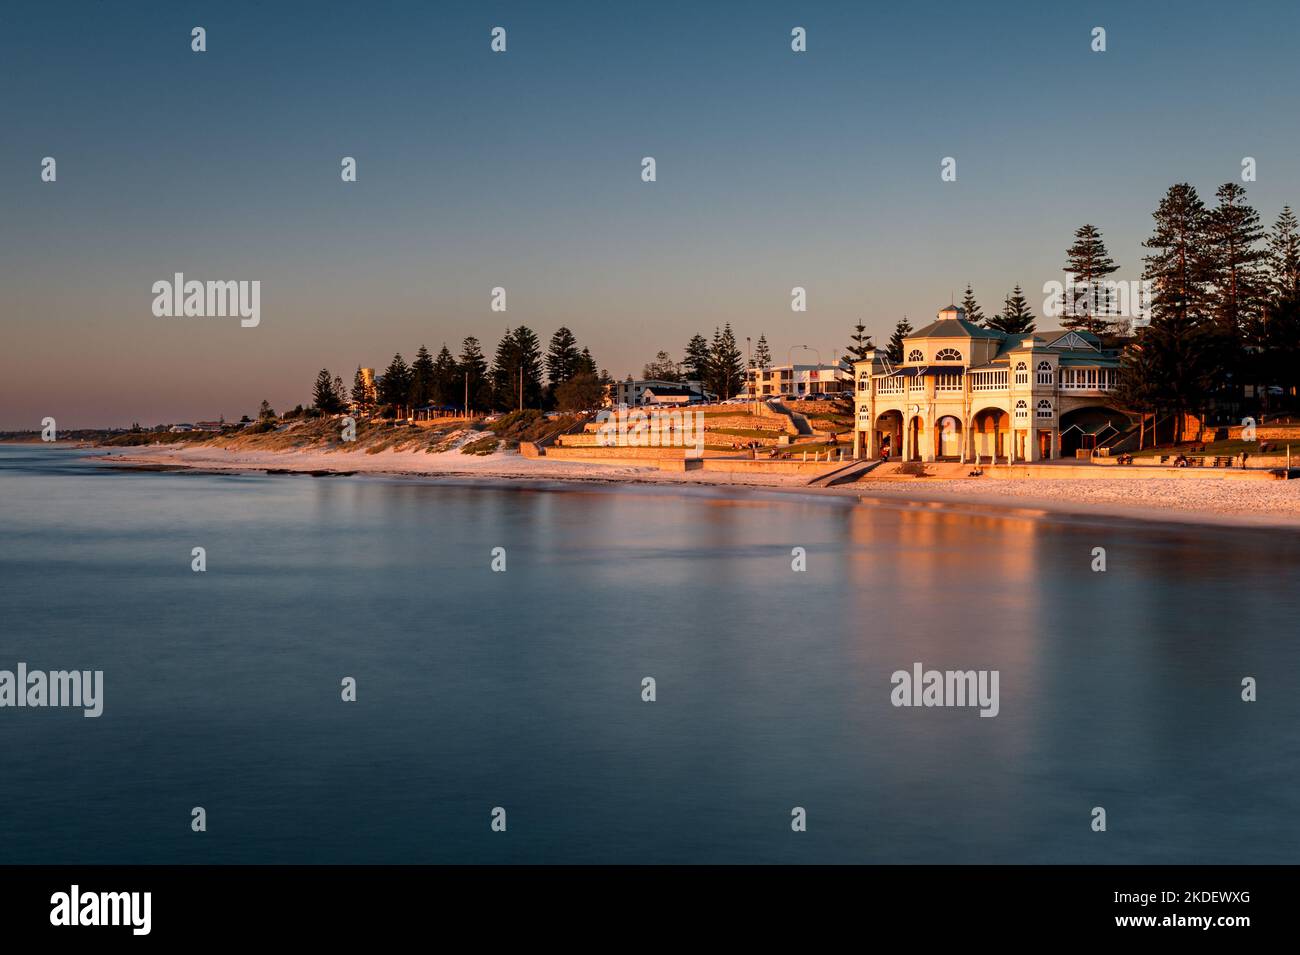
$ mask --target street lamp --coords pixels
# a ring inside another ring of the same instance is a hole
[[[750,393],[750,414],[756,413],[755,396],[756,387],[754,363],[752,357],[751,340],[751,336],[746,336],[747,350],[747,389]]]
[[[817,358],[817,363],[819,367],[822,363],[819,350],[805,344],[792,346],[788,351],[788,361],[791,371],[791,385],[793,389],[794,381],[793,377],[794,373],[792,353],[796,349],[813,351]]]

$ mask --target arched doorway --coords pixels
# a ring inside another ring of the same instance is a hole
[[[1059,420],[1061,457],[1065,458],[1076,457],[1079,450],[1090,450],[1117,437],[1130,426],[1130,419],[1122,412],[1102,406],[1088,406],[1074,409],[1061,415]]]
[[[1006,456],[1009,446],[1008,441],[1010,418],[1006,412],[995,408],[986,408],[975,415],[972,422],[972,429],[974,440],[974,453],[977,459],[990,461]]]
[[[909,424],[909,445],[910,453],[908,461],[922,461],[921,449],[924,438],[925,428],[923,419],[918,415],[913,416]]]
[[[878,456],[882,454],[885,448],[889,448],[889,456],[891,460],[898,460],[902,453],[903,417],[901,412],[897,410],[884,411],[878,416],[874,425],[875,437],[875,448]]]
[[[935,446],[935,458],[956,460],[961,458],[963,434],[961,420],[955,416],[946,415],[940,417],[936,423]]]

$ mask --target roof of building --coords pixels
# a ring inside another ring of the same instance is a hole
[[[686,388],[671,386],[654,386],[645,389],[646,393],[654,396],[663,397],[688,397],[698,395],[699,392]]]
[[[1002,333],[979,326],[963,318],[941,318],[906,337],[909,338],[963,338],[997,339],[1002,337]],[[941,315],[949,310],[945,309]]]
[[[1087,355],[1064,355],[1060,360],[1060,365],[1099,367],[1120,367],[1120,358],[1116,355],[1091,354]]]

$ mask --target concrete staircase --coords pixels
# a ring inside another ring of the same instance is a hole
[[[884,465],[884,461],[876,460],[856,460],[832,471],[814,478],[808,482],[808,487],[828,487],[855,482],[861,478]]]
[[[776,402],[768,402],[767,407],[788,418],[799,436],[810,437],[814,436],[814,431],[807,418],[803,415],[788,408],[784,403]]]

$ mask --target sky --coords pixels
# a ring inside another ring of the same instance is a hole
[[[765,334],[779,363],[842,355],[857,320],[883,340],[903,315],[920,327],[970,283],[989,315],[1017,282],[1040,311],[1043,282],[1059,279],[1073,231],[1087,221],[1101,228],[1125,279],[1138,279],[1152,212],[1169,184],[1190,181],[1207,200],[1253,156],[1258,180],[1243,185],[1268,226],[1284,203],[1300,206],[1300,125],[1296,121],[1300,3],[1015,3],[527,2],[6,2],[0,12],[0,429],[35,429],[49,415],[64,429],[162,423],[254,414],[263,397],[279,411],[307,402],[321,366],[351,381],[353,370],[477,336],[489,357],[507,326],[528,325],[544,340],[565,324],[613,376],[634,374],[662,348],[680,359],[686,340],[730,321],[741,344]],[[179,272],[191,279],[261,281],[261,324],[244,329],[237,318],[155,317],[152,285]],[[790,311],[792,287],[807,289],[807,312]],[[793,27],[807,29],[807,53],[790,51]],[[191,52],[192,27],[207,29],[207,52]],[[490,51],[492,27],[506,28],[507,52]],[[342,157],[357,159],[357,182],[341,181]],[[655,157],[657,182],[641,181],[642,157]],[[943,157],[956,158],[957,181],[940,180]],[[491,291],[507,289],[507,312],[491,311]],[[57,181],[40,181],[45,156],[57,160]],[[1106,29],[1106,52],[1091,50],[1095,26]]]

